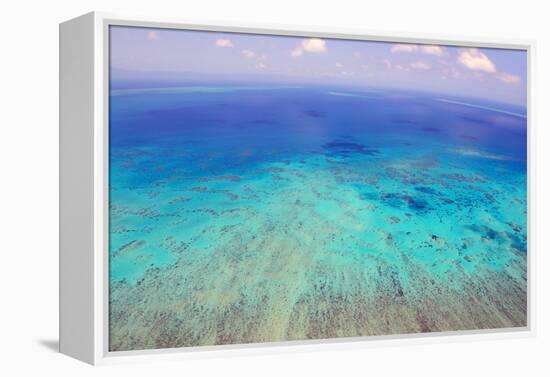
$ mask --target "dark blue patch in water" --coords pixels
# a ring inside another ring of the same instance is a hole
[[[509,245],[513,248],[523,253],[527,253],[527,246],[526,237],[510,232],[500,232],[493,229],[484,225],[480,225],[474,224],[466,227],[466,228],[478,233],[481,237],[483,239],[494,241],[499,245]]]
[[[417,191],[429,194],[436,195],[438,194],[438,192],[432,188],[423,186],[418,186],[414,188],[416,189],[414,190],[418,190]]]
[[[392,193],[382,193],[379,198],[385,205],[390,206],[396,208],[401,208],[405,206],[411,210],[417,213],[423,213],[427,211],[431,210],[429,203],[425,199],[413,196],[408,194]]]
[[[309,116],[313,118],[323,118],[324,116],[325,115],[321,112],[316,110],[305,110],[304,113]]]
[[[344,141],[333,141],[323,145],[323,149],[327,152],[325,154],[329,156],[346,157],[350,157],[355,154],[366,155],[375,155],[379,153],[378,149],[371,148],[359,143]]]

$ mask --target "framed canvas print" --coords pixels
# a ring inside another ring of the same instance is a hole
[[[373,340],[406,341],[425,335],[491,336],[490,333],[523,334],[531,332],[529,219],[530,43],[428,39],[424,37],[365,35],[358,32],[253,28],[236,25],[200,25],[90,13],[60,25],[61,158],[60,351],[90,363],[199,351],[225,352],[249,350],[259,346],[322,346],[326,343]]]

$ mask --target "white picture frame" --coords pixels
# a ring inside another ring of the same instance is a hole
[[[529,177],[533,175],[533,125],[532,108],[533,56],[535,45],[533,41],[489,40],[482,38],[441,37],[429,35],[367,32],[360,30],[335,29],[273,25],[246,25],[224,22],[194,22],[93,12],[60,24],[60,352],[91,364],[107,364],[132,361],[141,361],[234,355],[291,352],[298,350],[340,349],[401,344],[523,337],[534,335],[533,283],[535,279],[533,265],[536,254],[533,241],[534,193]],[[398,335],[237,345],[214,346],[135,351],[108,352],[108,205],[108,29],[109,25],[118,25],[279,35],[317,37],[409,43],[421,43],[526,50],[528,57],[528,98],[527,102],[528,128],[528,322],[527,327],[492,330],[458,331],[412,335]]]

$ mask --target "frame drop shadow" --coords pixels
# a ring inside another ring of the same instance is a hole
[[[39,340],[38,342],[41,346],[50,350],[50,351],[58,353],[59,351],[59,340],[46,340],[42,339],[44,340]]]

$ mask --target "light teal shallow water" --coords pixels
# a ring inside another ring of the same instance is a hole
[[[124,93],[112,98],[111,130],[110,249],[110,350],[172,347],[525,326],[526,322],[526,217],[525,118],[413,95],[396,97],[385,93],[361,93],[314,89],[306,97],[302,89],[216,90]]]

